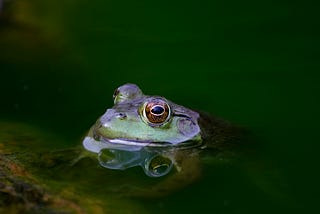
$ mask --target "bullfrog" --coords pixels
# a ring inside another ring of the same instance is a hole
[[[107,109],[105,113],[98,119],[82,142],[85,149],[90,152],[98,155],[98,159],[101,166],[111,169],[126,169],[130,167],[140,165],[148,176],[153,177],[159,177],[168,174],[173,166],[181,173],[183,169],[180,165],[182,160],[176,161],[177,154],[185,153],[186,150],[193,151],[192,154],[197,154],[199,150],[209,147],[214,147],[222,140],[226,145],[226,137],[230,138],[232,135],[222,134],[222,131],[226,133],[231,130],[231,125],[218,119],[212,120],[208,120],[208,116],[204,115],[200,118],[200,113],[183,106],[177,104],[161,96],[153,96],[145,95],[137,85],[129,83],[121,86],[116,89],[113,95],[114,106]],[[210,144],[204,142],[208,137],[210,132],[211,139]],[[190,153],[182,159],[190,158]],[[210,128],[206,127],[210,124]]]

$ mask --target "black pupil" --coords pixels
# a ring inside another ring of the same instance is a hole
[[[156,106],[152,108],[151,111],[154,115],[155,114],[159,115],[163,113],[164,112],[164,108],[160,106]]]

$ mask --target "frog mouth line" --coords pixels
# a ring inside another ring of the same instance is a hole
[[[177,145],[166,142],[162,142],[142,141],[135,140],[121,139],[110,139],[103,137],[101,137],[101,141],[106,143],[110,143],[116,145],[123,145],[130,146],[145,147],[164,148],[174,148],[185,149],[190,148],[197,147],[202,145],[202,142],[194,141],[188,141],[182,142]]]
[[[103,142],[115,144],[118,144],[130,146],[136,146],[143,147],[147,146],[152,147],[170,147],[175,145],[168,143],[164,142],[160,142],[144,141],[133,140],[125,139],[120,139],[122,138],[116,139],[108,139],[110,138],[101,137],[100,141],[101,140]]]

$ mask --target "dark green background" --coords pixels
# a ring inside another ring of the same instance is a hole
[[[319,151],[319,66],[320,33],[317,15],[319,6],[311,1],[145,1],[102,1],[69,0],[63,2],[34,0],[29,2],[21,1],[10,1],[5,4],[0,18],[0,115],[2,119],[23,121],[47,128],[70,140],[70,145],[76,145],[88,128],[106,108],[112,106],[112,95],[115,88],[122,84],[129,82],[138,84],[145,93],[162,95],[180,104],[213,113],[246,127],[256,135],[261,145],[263,156],[273,169],[263,173],[263,169],[248,177],[235,177],[226,169],[211,170],[203,181],[168,198],[150,205],[150,211],[166,212],[195,211],[210,213],[267,213],[311,211],[319,205],[319,162],[317,158]],[[254,177],[265,177],[266,183],[255,184]]]

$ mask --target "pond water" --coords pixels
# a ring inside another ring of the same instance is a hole
[[[254,137],[256,151],[252,153],[241,163],[214,164],[204,160],[201,179],[180,190],[159,198],[132,199],[131,203],[140,207],[147,213],[252,213],[311,212],[318,208],[319,194],[319,161],[317,157],[319,149],[319,67],[319,30],[316,26],[316,6],[306,3],[302,5],[288,1],[273,2],[237,1],[144,2],[120,1],[48,1],[44,2],[36,0],[29,2],[13,1],[3,1],[0,17],[0,89],[1,93],[0,120],[22,122],[48,131],[66,143],[49,147],[64,148],[79,145],[82,138],[94,122],[105,110],[113,105],[112,95],[115,88],[127,82],[136,83],[147,94],[163,96],[179,104],[195,109],[199,109],[219,116],[247,128]],[[121,206],[121,201],[110,211],[122,213],[136,213]],[[99,189],[99,184],[88,183],[98,195],[109,200]],[[141,173],[139,178],[148,180],[140,169],[128,173]]]

